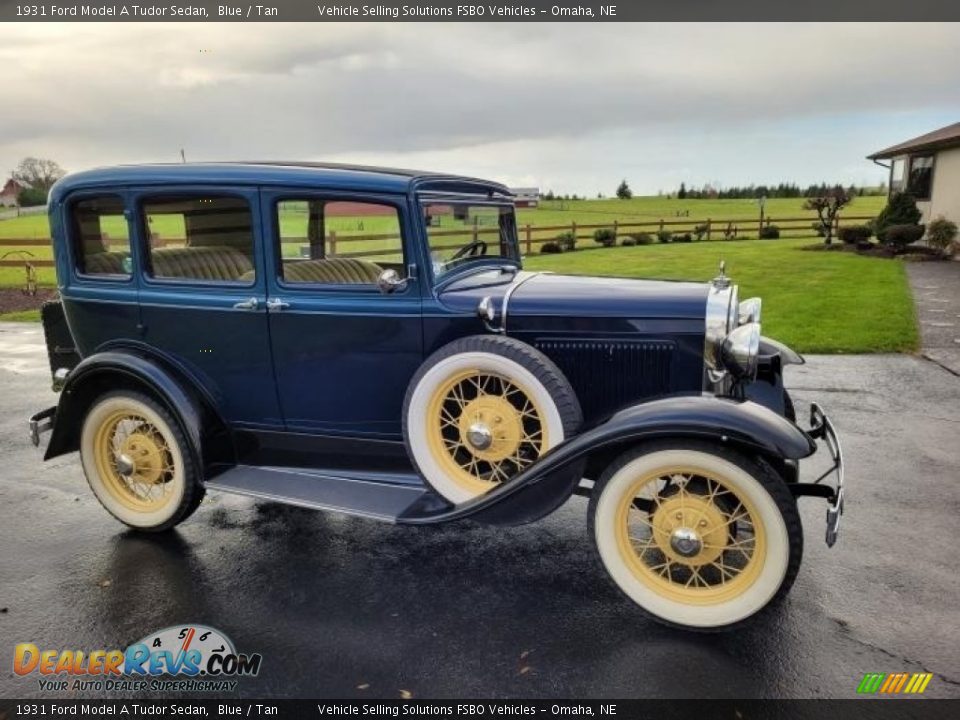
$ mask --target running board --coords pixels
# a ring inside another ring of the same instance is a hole
[[[412,504],[428,502],[433,494],[424,487],[416,475],[370,472],[361,477],[351,473],[348,477],[311,469],[238,465],[222,473],[205,483],[206,488],[308,508],[332,511],[390,522],[395,522]]]

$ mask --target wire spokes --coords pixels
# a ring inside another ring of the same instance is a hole
[[[544,428],[539,410],[524,389],[505,377],[495,373],[475,371],[457,379],[448,389],[439,406],[438,427],[443,448],[457,468],[477,479],[493,483],[504,482],[532,464],[542,453],[544,441]]]
[[[759,559],[756,521],[750,509],[732,485],[700,472],[681,470],[661,473],[646,480],[628,501],[626,516],[628,542],[641,568],[659,580],[684,591],[702,591],[718,589],[736,581]]]

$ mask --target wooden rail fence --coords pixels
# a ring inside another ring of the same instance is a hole
[[[543,225],[523,224],[518,227],[521,250],[529,256],[545,243],[556,241],[559,235],[570,232],[576,240],[593,240],[594,232],[601,229],[612,230],[618,243],[625,236],[646,233],[653,235],[664,230],[681,235],[702,229],[702,241],[713,241],[729,238],[757,237],[764,226],[777,225],[782,238],[815,237],[816,218],[808,216],[779,218],[767,216],[747,218],[719,219],[704,218],[662,219],[630,222],[614,221],[606,223],[579,223],[575,221],[564,225]],[[337,245],[392,240],[396,235],[380,234],[338,236],[334,231],[326,236],[330,254],[336,254]],[[51,238],[0,238],[0,256],[9,248],[50,247]],[[482,235],[498,234],[497,228],[472,226],[464,229],[433,231],[430,237],[467,236],[476,241]],[[53,260],[20,256],[16,259],[10,258],[0,259],[0,267],[23,267],[26,261],[38,268],[54,266]],[[339,257],[365,257],[391,254],[391,249],[358,249],[339,253]],[[835,224],[835,233],[840,227],[868,222],[873,216],[849,216],[837,217]],[[155,236],[151,242],[154,247],[185,245],[185,238],[164,238]],[[285,238],[284,243],[305,244],[308,238]],[[451,245],[435,245],[433,249],[457,249],[461,244]]]

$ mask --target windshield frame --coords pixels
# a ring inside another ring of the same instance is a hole
[[[478,270],[507,267],[519,271],[522,267],[519,237],[519,228],[516,217],[516,206],[509,197],[499,195],[495,196],[464,193],[446,193],[433,191],[416,193],[416,205],[424,243],[424,257],[434,286],[442,286],[460,277],[474,273]],[[505,237],[504,228],[502,223],[500,229],[500,243],[507,242],[514,256],[486,255],[461,258],[455,265],[440,273],[436,271],[432,257],[430,229],[426,222],[426,206],[433,204],[481,206],[508,209],[510,218],[509,237]]]

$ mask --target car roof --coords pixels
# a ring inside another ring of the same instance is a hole
[[[468,192],[471,187],[475,191],[481,187],[501,194],[512,195],[508,188],[500,183],[451,174],[361,165],[313,162],[265,161],[237,161],[233,162],[209,162],[124,165],[87,170],[68,175],[56,183],[51,191],[50,199],[54,203],[71,191],[110,186],[183,184],[224,184],[301,186],[382,192],[406,192],[416,187]]]

